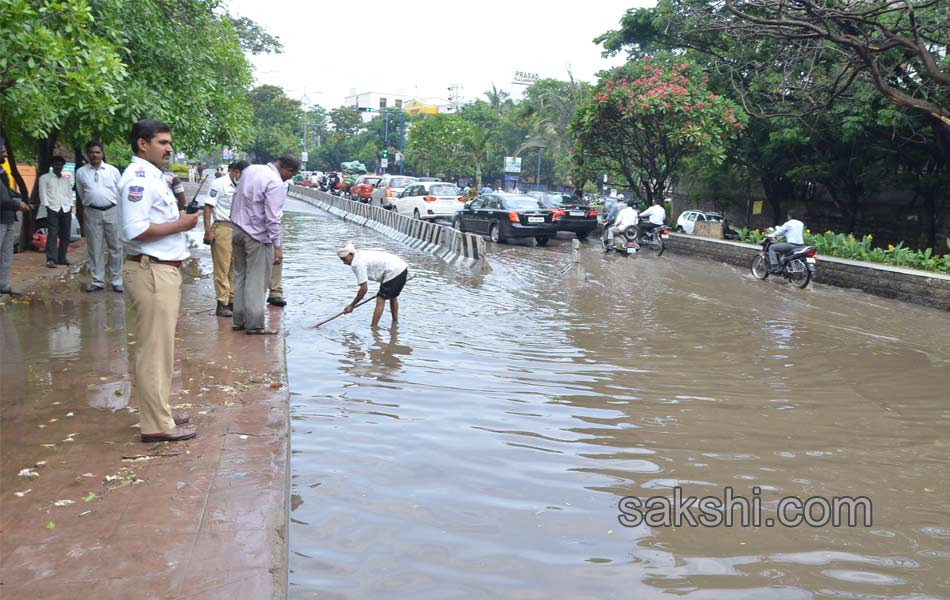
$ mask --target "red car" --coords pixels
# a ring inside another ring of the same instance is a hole
[[[361,175],[356,180],[349,190],[351,200],[357,200],[364,203],[368,203],[371,198],[373,189],[382,178],[381,176],[373,175]]]

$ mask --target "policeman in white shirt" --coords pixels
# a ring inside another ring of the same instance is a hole
[[[85,235],[88,246],[88,259],[92,280],[85,288],[85,292],[96,292],[104,289],[105,265],[103,259],[104,244],[108,249],[108,266],[112,290],[122,294],[122,258],[123,252],[119,237],[119,227],[117,203],[121,175],[115,167],[104,162],[103,143],[94,140],[87,143],[85,149],[89,162],[76,171],[76,190],[84,208],[84,219]]]
[[[51,160],[52,171],[42,175],[39,180],[39,191],[40,205],[46,208],[47,232],[46,254],[47,258],[47,267],[54,268],[58,265],[68,265],[67,252],[71,233],[72,219],[72,211],[75,201],[72,179],[63,173],[65,159],[61,156],[53,156]]]
[[[779,273],[783,270],[779,261],[779,256],[788,252],[804,246],[804,225],[801,221],[794,219],[792,211],[787,211],[787,221],[781,226],[771,233],[768,237],[774,239],[783,236],[787,239],[785,243],[772,243],[769,247],[769,264],[771,273]]]
[[[389,300],[393,324],[398,323],[398,298],[408,278],[408,266],[400,257],[381,251],[357,250],[352,242],[349,242],[337,251],[338,256],[345,264],[350,265],[357,279],[359,287],[354,300],[344,308],[344,313],[350,314],[367,293],[369,280],[380,282],[380,287],[376,297],[376,303],[371,326],[376,328],[384,310],[386,300]]]
[[[142,442],[179,441],[196,437],[196,430],[179,427],[190,420],[185,416],[173,416],[169,402],[174,364],[174,346],[182,280],[180,269],[182,261],[190,257],[184,232],[196,227],[198,214],[178,210],[177,200],[165,180],[161,168],[167,164],[172,154],[171,131],[165,123],[155,120],[142,120],[133,125],[130,140],[134,155],[120,182],[119,207],[121,238],[128,253],[123,275],[131,309],[127,328],[135,333],[137,342],[135,360],[135,393],[138,399],[141,437]]]
[[[229,165],[227,174],[214,180],[211,185],[204,206],[204,243],[211,245],[214,285],[217,302],[216,316],[231,317],[233,313],[233,301],[234,295],[232,253],[232,225],[230,220],[231,202],[242,172],[250,164],[245,159]]]
[[[618,212],[614,226],[609,229],[608,236],[608,250],[613,248],[612,243],[616,235],[620,235],[629,227],[638,225],[639,219],[637,211],[631,206],[626,206],[623,197],[618,197],[617,205],[623,207]]]

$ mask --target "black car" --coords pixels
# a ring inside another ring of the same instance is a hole
[[[464,208],[457,213],[453,220],[453,226],[463,232],[487,234],[493,242],[501,242],[507,239],[534,237],[539,245],[545,245],[558,230],[558,226],[554,219],[553,211],[545,208],[538,199],[523,195],[513,195],[497,193],[482,195],[465,204]]]
[[[529,192],[530,196],[538,198],[544,206],[552,210],[558,225],[558,231],[573,232],[579,240],[585,240],[591,232],[598,227],[597,212],[586,205],[579,202],[575,196],[567,194],[538,192]]]

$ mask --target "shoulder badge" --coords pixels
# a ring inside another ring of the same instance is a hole
[[[131,202],[138,202],[143,198],[144,194],[144,187],[140,186],[130,186],[128,193],[128,200]]]
[[[212,198],[216,197],[218,192],[217,189],[213,188],[209,191],[209,196]]]
[[[146,172],[144,169],[140,168],[135,171],[135,176],[138,177],[144,177],[146,176]]]

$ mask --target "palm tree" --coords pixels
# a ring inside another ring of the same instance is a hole
[[[493,83],[491,89],[485,92],[490,107],[500,115],[505,113],[514,106],[509,93],[498,89]]]
[[[469,133],[462,138],[462,144],[465,150],[466,157],[474,163],[475,167],[475,189],[481,189],[482,185],[482,173],[481,168],[484,163],[489,157],[489,143],[488,134],[482,128],[472,128]]]

